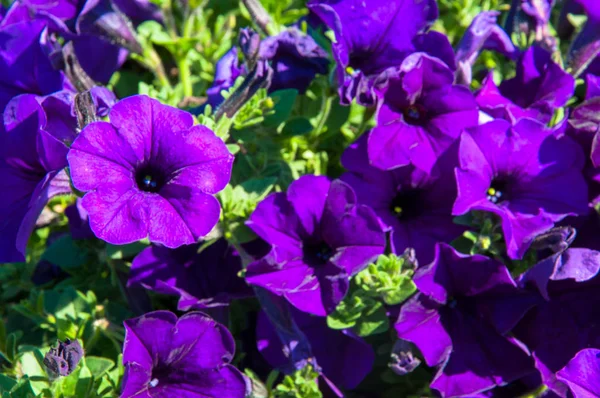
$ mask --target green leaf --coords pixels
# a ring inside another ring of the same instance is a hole
[[[264,125],[268,127],[275,127],[288,119],[291,114],[298,92],[296,89],[285,89],[283,90],[279,90],[269,95],[274,102],[273,113],[264,117]]]
[[[269,177],[265,178],[250,179],[244,182],[240,185],[248,195],[249,199],[255,201],[259,201],[265,198],[270,192],[272,190],[277,179],[276,177]]]
[[[104,374],[110,370],[116,364],[112,360],[102,357],[90,356],[86,356],[86,364],[94,378],[100,378]]]
[[[16,380],[5,375],[0,374],[0,392],[10,391],[17,383],[17,381]]]
[[[10,392],[8,396],[11,398],[33,398],[38,394],[34,390],[29,379],[26,377],[20,379],[18,383],[13,388]]]
[[[387,317],[385,308],[382,303],[378,302],[367,312],[362,315],[354,328],[357,334],[363,337],[375,334],[386,332],[390,326],[388,317]]]
[[[303,117],[296,117],[290,119],[285,123],[281,133],[282,135],[287,137],[298,136],[304,135],[309,133],[313,130],[313,126],[309,120]]]
[[[89,251],[77,245],[76,243],[69,234],[60,237],[49,246],[42,256],[42,260],[45,260],[64,269],[76,268],[82,266],[87,260],[89,255]]]
[[[75,388],[75,393],[77,397],[87,397],[91,389],[93,382],[93,377],[91,371],[85,365],[80,368],[80,370]]]

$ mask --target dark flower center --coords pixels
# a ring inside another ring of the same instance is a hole
[[[160,363],[152,369],[151,379],[148,384],[150,388],[156,387],[160,385],[165,383],[170,377],[171,371],[170,367]]]
[[[423,200],[420,189],[413,189],[415,190],[410,190],[398,192],[389,205],[389,209],[398,219],[405,220],[419,216],[422,212]]]
[[[495,204],[498,204],[509,199],[508,191],[509,185],[507,179],[494,179],[490,185],[490,186],[486,192],[486,196],[489,201]]]
[[[414,104],[404,108],[403,113],[404,119],[406,123],[414,125],[421,125],[425,122],[426,118],[426,111],[420,104]]]
[[[160,191],[165,184],[166,183],[166,179],[163,172],[158,168],[154,167],[150,165],[146,165],[139,168],[136,172],[135,176],[138,187],[142,191],[155,193]]]
[[[322,266],[326,264],[330,259],[333,255],[333,250],[324,242],[317,243],[303,243],[303,262],[311,266],[316,267]]]

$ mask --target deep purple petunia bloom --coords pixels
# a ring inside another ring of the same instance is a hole
[[[501,219],[508,256],[514,259],[521,259],[535,236],[549,229],[557,222],[569,215],[579,215],[588,213],[587,186],[582,174],[584,160],[581,148],[567,136],[556,136],[553,131],[545,128],[542,124],[530,119],[521,119],[513,126],[506,120],[496,120],[480,126],[462,134],[459,149],[459,166],[456,170],[458,194],[452,214],[461,215],[473,210],[492,212]]]
[[[392,251],[400,256],[407,247],[414,248],[420,264],[426,264],[433,260],[434,249],[436,242],[450,242],[459,236],[464,231],[464,227],[453,223],[452,206],[456,196],[456,187],[453,170],[457,163],[456,150],[448,150],[437,163],[440,174],[429,174],[409,166],[402,167],[386,171],[376,168],[370,164],[367,154],[367,133],[361,137],[344,152],[341,159],[343,166],[350,171],[340,178],[354,188],[359,203],[365,204],[373,209],[386,229],[391,231],[390,240]]]
[[[477,102],[483,111],[497,118],[504,118],[508,120],[517,120],[524,117],[529,117],[545,123],[549,122],[556,108],[564,106],[574,93],[575,80],[558,65],[552,61],[550,53],[540,47],[532,46],[522,54],[517,64],[516,76],[501,83],[499,87],[495,86],[491,72],[484,81],[483,86],[476,96]]]
[[[46,101],[31,94],[25,94],[14,98],[7,106],[4,115],[4,125],[0,132],[0,188],[4,195],[0,209],[0,262],[13,262],[24,261],[27,242],[35,227],[36,220],[51,197],[71,192],[68,178],[63,169],[67,165],[66,158],[68,149],[65,143],[71,140],[76,132],[53,128],[49,129],[48,116],[43,107]]]
[[[217,62],[213,84],[206,92],[207,96],[207,103],[214,109],[222,103],[224,99],[220,92],[227,90],[233,86],[236,80],[243,73],[243,67],[240,67],[238,63],[238,51],[237,47],[233,47]],[[203,110],[204,105],[202,107]]]
[[[138,4],[130,0],[128,5],[122,9],[118,8],[111,0],[61,0],[49,3],[45,1],[17,0],[8,12],[12,15],[8,19],[8,23],[14,23],[18,21],[28,21],[37,22],[47,27],[47,32],[60,34],[67,41],[72,41],[79,62],[84,70],[93,79],[107,84],[112,75],[124,62],[128,54],[127,50],[141,52],[141,48],[135,36],[135,32],[123,11],[134,12],[136,17],[140,17]]]
[[[384,169],[389,169],[404,165],[413,164],[426,172],[430,172],[436,160],[456,139],[464,129],[478,124],[478,114],[477,105],[471,92],[466,87],[452,84],[454,77],[452,71],[442,62],[423,53],[416,53],[407,57],[397,71],[398,76],[391,79],[385,92],[384,101],[378,112],[377,125],[369,135],[368,148],[370,162],[375,166]]]
[[[555,393],[564,398],[568,396],[568,386],[556,376],[580,350],[588,348],[600,349],[600,330],[597,323],[600,318],[600,276],[600,252],[587,249],[572,248],[543,260],[520,277],[520,285],[527,288],[539,297],[537,303],[523,318],[513,330],[514,335],[528,346],[535,359],[536,367],[540,372],[544,383]]]
[[[275,36],[268,37],[261,42],[259,53],[261,59],[269,60],[274,71],[273,79],[269,88],[270,92],[282,89],[292,88],[296,89],[302,94],[306,91],[316,74],[327,74],[329,61],[327,52],[320,47],[310,36],[303,34],[298,28],[291,27]]]
[[[557,379],[562,382],[568,385],[571,392],[574,398],[595,398],[600,396],[600,349],[583,349],[577,353],[575,357],[562,369],[557,374]]]
[[[292,318],[310,345],[313,357],[307,359],[319,373],[323,380],[333,391],[338,392],[338,388],[347,389],[353,389],[363,380],[373,367],[375,355],[371,346],[350,330],[334,330],[327,326],[326,318],[313,316],[291,308]],[[258,350],[272,367],[279,369],[287,373],[293,372],[296,368],[290,362],[290,354],[285,347],[294,347],[293,342],[282,342],[278,336],[273,325],[265,313],[261,311],[258,315],[256,333]]]
[[[513,381],[533,371],[533,362],[526,351],[515,340],[505,336],[531,304],[524,302],[520,303],[518,311],[513,302],[521,296],[508,270],[503,264],[481,255],[469,256],[457,253],[453,248],[445,244],[438,244],[436,248],[436,258],[430,265],[418,269],[413,279],[419,290],[418,294],[405,303],[402,307],[395,327],[400,338],[413,342],[421,351],[428,365],[441,367],[431,383],[431,388],[438,390],[443,397],[468,396]]]
[[[125,370],[121,398],[136,397],[144,398],[167,397],[196,398],[214,397],[227,398],[245,398],[247,387],[244,376],[230,363],[234,356],[235,344],[230,332],[222,325],[201,312],[190,312],[179,318],[169,311],[155,311],[124,322],[126,332],[123,353],[123,362]]]
[[[148,247],[135,257],[132,263],[128,282],[128,286],[140,284],[146,288],[163,294],[178,295],[179,299],[178,310],[185,311],[191,309],[199,309],[226,306],[234,299],[245,298],[253,296],[252,290],[238,274],[242,269],[242,262],[237,252],[229,245],[225,239],[221,239],[200,250],[202,245],[188,245],[173,249],[157,246]]]
[[[1,114],[10,100],[17,95],[26,94],[47,95],[63,89],[68,89],[72,86],[67,82],[63,73],[53,69],[52,65],[46,56],[42,42],[47,35],[43,21],[29,21],[17,16],[10,17],[15,11],[10,11],[6,18],[0,22],[0,112]]]
[[[233,159],[224,142],[205,126],[193,126],[193,115],[161,103],[146,96],[139,95],[126,98],[114,105],[109,114],[110,122],[94,122],[85,127],[71,147],[68,157],[73,185],[80,191],[87,192],[83,199],[83,207],[88,211],[91,228],[98,237],[112,244],[122,244],[134,242],[148,236],[151,242],[159,243],[171,248],[194,243],[202,236],[206,235],[217,223],[220,215],[220,205],[213,195],[224,188],[229,181]]]
[[[95,237],[95,236],[89,225],[89,213],[83,208],[81,199],[77,198],[76,202],[65,209],[65,214],[68,219],[69,226],[72,238],[75,240],[90,239]]]
[[[456,53],[456,62],[457,66],[456,79],[457,83],[469,85],[472,79],[471,70],[482,50],[493,50],[502,54],[511,59],[519,54],[517,50],[507,34],[497,23],[497,18],[501,13],[497,11],[482,11],[473,20],[461,39],[457,46]]]
[[[398,67],[406,57],[412,53],[420,51],[428,53],[441,59],[454,69],[454,53],[446,37],[438,32],[425,32],[438,16],[436,0],[413,1],[393,0],[373,0],[369,1],[355,0],[313,0],[308,3],[309,9],[318,16],[334,32],[336,40],[332,48],[337,65],[340,99],[343,104],[349,104],[355,97],[358,103],[369,106],[375,104],[377,86],[383,84],[386,79],[385,69]]]
[[[385,250],[385,236],[372,210],[364,205],[357,205],[354,191],[346,184],[340,181],[330,182],[326,177],[307,175],[293,182],[286,193],[273,193],[260,203],[250,217],[248,225],[256,234],[272,246],[270,253],[247,267],[246,279],[251,285],[260,286],[277,295],[285,297],[290,303],[300,310],[318,315],[324,315],[332,312],[346,294],[349,285],[348,277],[357,273]]]
[[[566,8],[570,3],[574,6],[580,6],[588,17],[586,22],[583,28],[573,42],[569,50],[568,63],[572,69],[572,73],[576,76],[589,73],[600,76],[600,3],[595,0],[573,0],[565,6]]]

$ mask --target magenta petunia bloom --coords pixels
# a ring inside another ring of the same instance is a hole
[[[412,1],[392,0],[311,0],[308,5],[309,9],[320,18],[334,32],[336,39],[332,49],[337,65],[340,99],[343,104],[350,104],[355,97],[358,103],[365,105],[373,105],[377,98],[377,86],[385,82],[387,69],[398,67],[407,56],[415,52],[425,52],[441,59],[454,69],[454,53],[445,35],[434,31],[427,32],[428,27],[438,18],[438,9],[435,0]]]
[[[522,54],[517,64],[516,76],[503,82],[497,87],[494,82],[491,72],[484,81],[482,89],[478,93],[476,97],[478,104],[483,111],[497,118],[502,118],[515,121],[524,117],[529,117],[545,123],[549,122],[556,108],[564,106],[574,93],[575,80],[558,65],[552,61],[550,52],[534,45]]]
[[[230,364],[234,356],[235,344],[230,332],[222,325],[201,312],[190,312],[179,318],[170,311],[155,311],[124,322],[126,332],[123,351],[123,364],[125,368],[121,397],[157,398],[162,397],[199,398],[213,397],[226,398],[245,398],[247,389],[246,380],[239,370]]]
[[[52,104],[55,99],[58,103],[63,93],[57,93],[56,97],[40,98],[31,94],[25,94],[14,98],[6,107],[4,114],[4,125],[0,127],[0,189],[3,193],[3,199],[0,203],[0,262],[17,262],[25,260],[26,247],[29,237],[34,230],[36,221],[49,199],[57,195],[71,192],[68,178],[64,170],[67,164],[66,158],[68,149],[66,143],[72,141],[75,131],[56,127],[50,122],[56,115],[48,112],[53,106],[46,108],[46,104]],[[62,117],[68,120],[68,113]]]
[[[384,101],[379,110],[377,118],[377,125],[369,135],[368,146],[369,159],[373,165],[382,169],[390,169],[412,163],[419,169],[430,172],[436,160],[456,139],[464,129],[478,124],[478,108],[473,96],[467,87],[452,84],[454,79],[453,72],[442,62],[423,53],[409,55],[397,70],[397,76],[391,78],[385,92]]]
[[[577,353],[573,359],[562,369],[557,374],[557,379],[563,383],[567,384],[574,398],[595,398],[600,396],[600,349],[583,349]]]
[[[148,237],[151,241],[171,248],[194,243],[212,229],[218,221],[221,207],[213,195],[223,189],[229,181],[233,159],[224,142],[205,126],[193,126],[192,114],[165,105],[146,96],[138,95],[124,99],[113,106],[109,114],[110,122],[98,121],[86,126],[71,146],[68,158],[73,185],[80,191],[86,192],[81,205],[89,212],[90,227],[96,236],[112,244],[126,244]]]
[[[341,181],[330,182],[327,177],[307,175],[293,182],[286,193],[273,193],[260,203],[250,217],[247,226],[273,247],[265,257],[250,264],[246,270],[246,279],[251,285],[260,286],[279,296],[283,296],[294,306],[303,311],[318,315],[330,314],[343,298],[349,287],[349,276],[354,275],[385,250],[385,236],[372,210],[366,206],[356,204],[355,192],[346,184]]]
[[[535,237],[569,215],[580,215],[588,213],[587,185],[582,174],[584,159],[581,148],[570,137],[558,136],[538,122],[530,119],[522,119],[513,126],[506,120],[496,120],[472,129],[462,134],[459,149],[459,166],[456,170],[458,194],[453,210],[454,215],[461,215],[473,210],[492,212],[501,219],[508,256],[514,259],[521,258]]]
[[[524,348],[515,339],[505,336],[532,304],[522,299],[513,304],[522,296],[505,265],[482,255],[471,256],[460,254],[447,244],[437,244],[435,260],[429,265],[418,269],[413,279],[419,290],[418,294],[405,303],[402,307],[395,327],[399,337],[412,342],[419,348],[428,366],[439,366],[439,370],[431,384],[431,388],[438,390],[443,397],[472,396],[478,393],[516,380],[533,372],[533,361]]]
[[[435,244],[439,242],[450,242],[460,236],[465,228],[453,222],[452,206],[456,196],[456,185],[453,171],[457,164],[456,149],[448,150],[436,163],[438,173],[428,174],[410,165],[389,170],[381,170],[370,164],[367,154],[367,146],[368,134],[364,134],[343,153],[341,160],[343,165],[349,172],[342,175],[341,179],[349,184],[356,191],[358,202],[372,208],[385,229],[390,231],[390,245],[393,252],[400,255],[408,248],[414,248],[420,264],[427,264],[433,260]]]
[[[372,347],[365,341],[350,330],[335,330],[328,327],[325,317],[313,316],[291,308],[291,316],[299,331],[306,339],[310,347],[312,357],[299,364],[292,364],[288,347],[295,347],[299,343],[292,340],[283,342],[277,332],[276,328],[264,311],[259,312],[257,320],[256,335],[258,350],[270,365],[286,373],[291,373],[298,367],[310,362],[320,376],[320,388],[322,392],[329,388],[340,396],[338,388],[347,389],[352,389],[358,386],[371,370],[375,360],[375,354]]]
[[[226,306],[233,300],[253,296],[253,291],[238,274],[242,269],[242,262],[238,253],[229,245],[225,239],[220,239],[200,251],[200,245],[188,245],[173,249],[153,245],[145,249],[136,256],[132,263],[129,278],[127,285],[131,286],[140,284],[146,288],[161,293],[179,296],[178,309],[184,311],[192,309],[200,309]]]

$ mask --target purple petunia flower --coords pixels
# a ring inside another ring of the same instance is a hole
[[[375,166],[384,169],[390,169],[412,163],[417,167],[427,172],[431,171],[437,158],[452,144],[464,129],[478,124],[478,113],[476,101],[468,88],[452,84],[454,77],[452,71],[441,61],[418,52],[406,58],[397,72],[398,76],[390,80],[384,96],[384,101],[378,112],[377,125],[369,135],[368,148],[370,162]]]
[[[544,383],[557,395],[564,398],[568,396],[568,383],[563,383],[557,375],[580,350],[587,348],[600,349],[600,331],[597,324],[600,317],[599,273],[600,269],[600,252],[587,249],[569,249],[543,260],[520,277],[519,285],[527,288],[538,297],[537,303],[521,320],[513,330],[514,335],[527,346],[535,358],[536,368],[540,371]]]
[[[356,204],[356,195],[348,185],[340,181],[331,182],[325,177],[308,175],[302,177],[291,184],[286,193],[271,194],[259,204],[250,217],[248,225],[256,234],[273,247],[266,256],[247,267],[246,279],[251,285],[260,286],[279,296],[283,296],[293,305],[303,311],[318,315],[324,315],[332,312],[346,294],[349,285],[348,277],[357,273],[385,249],[385,236],[372,210],[365,206]]]
[[[358,103],[368,106],[376,104],[377,88],[386,82],[386,69],[398,67],[407,56],[418,51],[426,52],[443,60],[450,68],[455,69],[454,60],[454,53],[445,35],[437,32],[425,32],[438,16],[438,10],[435,0],[413,1],[389,0],[313,0],[307,4],[309,9],[318,16],[334,32],[336,40],[332,48],[337,65],[340,99],[343,104],[349,104],[355,97]]]
[[[386,229],[391,231],[390,240],[392,251],[400,256],[408,247],[414,248],[420,264],[426,264],[433,260],[434,247],[437,242],[450,242],[459,236],[464,231],[464,227],[453,223],[452,206],[456,196],[456,185],[454,179],[453,170],[457,163],[456,150],[449,150],[437,163],[440,174],[428,174],[411,166],[407,166],[385,171],[370,165],[367,153],[367,133],[361,137],[344,152],[341,159],[343,166],[350,171],[340,178],[354,188],[359,203],[365,204],[373,209]]]
[[[339,392],[338,388],[353,389],[363,380],[373,367],[375,355],[371,346],[350,330],[334,330],[327,326],[326,318],[313,316],[291,308],[292,317],[299,330],[309,342],[313,358],[307,358],[326,384],[321,386],[321,392],[326,385],[335,393]],[[259,351],[271,366],[290,374],[296,369],[290,362],[290,354],[286,348],[295,346],[293,341],[281,342],[273,324],[262,310],[258,315],[256,330],[257,346]]]
[[[217,62],[213,84],[207,91],[207,103],[214,109],[222,103],[224,99],[220,92],[227,90],[233,86],[236,80],[243,73],[243,67],[240,67],[238,63],[238,51],[237,47],[233,47]],[[204,105],[200,108],[203,109]]]
[[[327,53],[309,36],[304,34],[296,28],[291,27],[275,36],[268,37],[261,42],[259,52],[259,58],[269,60],[274,71],[273,79],[269,88],[270,92],[278,90],[291,88],[296,89],[302,94],[306,91],[316,74],[327,74],[329,62]]]
[[[0,173],[1,189],[4,194],[0,207],[0,262],[24,261],[27,242],[35,227],[36,220],[51,197],[71,192],[68,178],[63,169],[67,165],[66,158],[68,149],[65,143],[73,139],[74,131],[67,132],[70,136],[64,136],[65,131],[60,129],[48,129],[48,118],[44,108],[45,101],[31,94],[25,94],[14,98],[7,106],[4,115],[4,127],[0,132]]]
[[[224,188],[229,181],[233,159],[224,142],[205,126],[193,126],[193,115],[161,103],[146,96],[136,95],[125,99],[114,105],[109,114],[110,122],[94,122],[85,127],[71,147],[68,157],[73,185],[80,191],[87,192],[83,199],[83,206],[89,213],[90,225],[96,236],[112,244],[126,244],[148,237],[152,243],[160,243],[171,248],[194,243],[202,236],[206,235],[217,223],[220,215],[220,205],[213,195]]]
[[[571,392],[574,398],[594,398],[600,396],[600,349],[583,349],[577,353],[573,359],[562,369],[557,374],[557,379],[562,382],[568,385]]]
[[[238,274],[242,269],[242,262],[237,252],[222,238],[204,249],[199,245],[182,246],[176,249],[170,249],[159,246],[152,246],[145,249],[133,259],[127,286],[141,284],[146,288],[164,294],[179,295],[178,310],[185,311],[191,309],[199,309],[226,306],[234,299],[245,298],[253,296],[252,290]]]
[[[190,312],[179,318],[169,311],[155,311],[124,322],[126,332],[123,353],[123,362],[125,369],[121,398],[136,397],[145,398],[162,397],[201,398],[205,397],[244,398],[247,390],[245,378],[230,362],[233,358],[235,347],[234,339],[226,328],[201,312]]]
[[[491,72],[484,81],[483,86],[476,96],[477,102],[483,111],[497,118],[504,118],[508,120],[517,120],[524,117],[529,117],[545,123],[549,122],[556,108],[564,106],[574,93],[575,80],[558,65],[552,61],[550,53],[542,48],[533,46],[523,53],[517,64],[517,72],[514,78],[506,80],[498,87],[494,83]]]
[[[515,339],[504,336],[531,305],[523,300],[516,309],[514,301],[521,296],[508,270],[503,264],[481,255],[469,256],[460,254],[447,244],[437,244],[436,257],[433,263],[418,270],[413,279],[420,291],[402,306],[396,326],[399,338],[415,343],[420,350],[429,366],[441,366],[431,384],[431,388],[438,390],[443,397],[468,396],[515,380],[533,371],[533,361]]]
[[[45,24],[41,21],[34,21],[24,20],[17,16],[11,17],[16,11],[10,11],[0,24],[0,112],[1,114],[10,100],[17,95],[24,94],[47,95],[65,89],[72,88],[61,71],[54,70],[45,53],[44,47],[42,43],[47,34],[45,30]]]
[[[135,32],[129,21],[121,9],[117,7],[109,0],[87,0],[67,1],[63,0],[49,3],[45,1],[18,0],[14,3],[9,11],[11,17],[2,22],[13,23],[20,21],[28,21],[37,22],[47,27],[47,32],[60,34],[66,41],[72,41],[79,62],[87,74],[94,80],[107,83],[112,75],[124,62],[128,54],[128,50],[141,53],[141,48],[135,36]],[[139,8],[130,0],[128,5],[124,10],[133,12]]]
[[[574,76],[590,73],[600,76],[600,4],[595,0],[572,0],[572,6],[580,6],[588,17],[586,22],[583,28],[573,42],[569,50],[568,63],[571,68]],[[569,2],[565,7],[570,6]]]
[[[471,68],[475,63],[481,51],[486,49],[496,51],[511,59],[517,55],[518,51],[515,47],[507,34],[497,23],[497,18],[501,13],[497,11],[482,11],[473,20],[465,32],[458,45],[456,51],[457,76],[456,77],[457,83],[469,85],[472,79],[471,72]]]
[[[491,212],[501,219],[508,256],[514,259],[522,258],[535,236],[549,229],[557,222],[569,215],[588,214],[587,186],[581,172],[584,161],[581,149],[573,140],[566,136],[557,136],[540,123],[530,119],[521,119],[513,126],[505,120],[496,120],[480,126],[462,134],[459,149],[459,166],[456,170],[458,194],[452,214],[459,215],[475,210]]]

